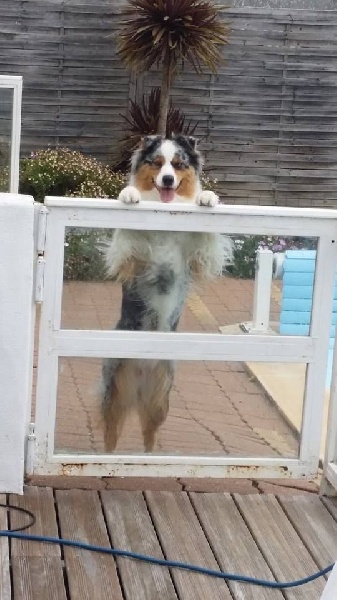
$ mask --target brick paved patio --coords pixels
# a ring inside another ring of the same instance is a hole
[[[158,451],[165,453],[224,454],[254,456],[297,456],[298,438],[242,363],[196,362],[181,362],[177,367],[177,373],[171,397],[169,417],[161,429],[158,441]],[[102,428],[97,392],[97,386],[100,370],[100,359],[65,358],[60,360],[60,369],[56,431],[56,447],[57,451],[103,452]],[[233,324],[251,319],[253,302],[253,282],[228,277],[191,292],[180,325],[180,331],[194,331],[219,332],[219,326]],[[117,320],[120,302],[120,288],[112,282],[67,282],[64,287],[62,322],[63,328],[110,329]],[[137,420],[134,416],[127,423],[117,449],[121,452],[142,452],[142,441]],[[271,319],[277,322],[279,309],[277,301],[278,289],[274,288]]]

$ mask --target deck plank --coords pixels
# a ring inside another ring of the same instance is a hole
[[[290,497],[285,496],[279,499],[280,503],[294,527],[306,545],[318,565],[323,568],[335,561],[337,557],[337,524],[317,495],[307,495],[303,497],[296,496]]]
[[[107,525],[112,542],[117,547],[159,557],[166,556],[173,559],[232,572],[237,572],[270,580],[276,578],[282,581],[301,578],[334,561],[337,554],[337,499],[319,498],[315,495],[274,497],[270,495],[232,496],[228,494],[215,494],[156,492],[143,492],[101,491],[104,515],[98,492],[89,490],[58,490],[56,495],[61,533],[65,537],[110,547]],[[62,553],[59,546],[16,540],[10,541],[13,578],[11,591],[9,563],[8,539],[0,538],[0,561],[1,567],[0,600],[45,600],[50,597],[59,600],[92,600],[96,598],[102,600],[178,600],[241,600],[318,600],[326,583],[323,578],[303,587],[290,589],[283,592],[214,579],[175,569],[169,570],[122,558],[115,560],[111,557],[68,548],[64,549],[65,566],[62,570]],[[49,488],[27,487],[24,496],[11,495],[10,503],[30,509],[37,516],[37,522],[28,532],[44,535],[58,536],[57,516],[55,511],[53,491]],[[11,529],[27,523],[27,517],[12,511],[9,518]],[[8,517],[5,510],[0,510],[0,528],[8,528]],[[69,588],[67,596],[64,574],[66,569]],[[7,500],[0,495],[0,502]]]
[[[117,573],[114,557],[83,550],[64,547],[64,556],[68,579],[71,600],[92,600],[96,598],[102,600],[122,600],[122,594]],[[73,490],[56,490],[56,497],[58,506],[60,527],[62,537],[105,547],[110,547],[109,539],[106,528],[99,497],[97,491],[72,489]]]
[[[251,495],[244,496],[234,495],[240,511],[270,567],[278,580],[283,581],[295,580],[312,574],[319,569],[304,544],[298,535],[275,497],[270,495]],[[325,580],[321,578],[304,586],[286,589],[283,594],[287,600],[317,600],[324,589]]]
[[[233,499],[230,494],[212,493],[192,493],[190,496],[197,514],[222,570],[232,573],[238,573],[252,577],[275,581],[273,574],[256,544]],[[243,600],[282,600],[285,596],[278,590],[268,589],[235,582],[227,582],[234,597]]]
[[[334,519],[336,522],[337,520],[337,498],[322,497],[321,500]]]
[[[107,524],[112,542],[115,547],[143,554],[154,556],[158,558],[163,558],[163,554],[144,499],[142,492],[110,491],[102,491],[101,496]],[[177,596],[168,569],[122,558],[117,558],[118,568],[122,578],[124,595],[127,600],[157,600],[161,598],[168,600],[176,600]]]
[[[61,552],[59,546],[21,540],[11,540],[11,554],[14,596],[15,600],[43,600],[47,598],[56,598],[60,600],[66,600],[66,594],[61,559]],[[27,487],[23,496],[14,495],[10,496],[10,503],[32,511],[36,517],[36,523],[26,533],[58,537],[58,530],[52,488]],[[27,517],[13,510],[10,514],[11,528],[19,527],[27,523]]]
[[[175,494],[170,492],[146,492],[146,498],[162,546],[167,558],[173,560],[190,563],[212,569],[219,570],[218,565],[187,494],[183,492]],[[231,600],[232,596],[225,581],[173,568],[172,575],[181,600],[203,600],[207,599],[218,600]]]
[[[1,537],[0,542],[0,596],[1,600],[11,600],[11,586],[9,564],[9,543],[8,538]],[[4,530],[8,529],[8,517],[5,508],[0,508],[0,529]],[[6,495],[0,495],[0,503],[6,504]]]

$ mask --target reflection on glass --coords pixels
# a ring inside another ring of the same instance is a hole
[[[10,167],[11,145],[12,113],[13,101],[13,89],[0,88],[0,192],[9,192],[10,188]]]
[[[206,280],[200,280],[189,285],[188,292],[184,300],[177,331],[197,332],[243,334],[240,324],[250,322],[254,319],[253,306],[257,249],[262,248],[270,249],[275,257],[288,257],[283,263],[286,269],[281,268],[279,278],[271,280],[271,285],[264,290],[264,295],[270,299],[269,329],[275,334],[287,334],[291,327],[291,334],[308,335],[311,316],[312,283],[314,278],[316,238],[297,238],[234,235],[232,239],[234,250],[234,262],[219,276]],[[92,229],[68,228],[66,234],[65,245],[64,284],[62,304],[62,327],[74,329],[113,329],[121,317],[122,293],[121,284],[114,278],[108,278],[103,256],[106,245],[111,239],[113,232],[105,229]],[[304,319],[306,328],[298,327]],[[292,260],[298,251],[299,255],[296,261]],[[162,306],[164,296],[159,297]],[[289,322],[285,330],[285,321]]]
[[[306,367],[299,364],[205,362],[181,361],[173,366],[169,361],[131,360],[105,360],[81,358],[60,358],[55,439],[55,452],[90,453],[105,453],[107,441],[111,452],[124,453],[143,453],[146,445],[148,450],[158,454],[216,455],[220,456],[297,457]],[[102,416],[102,404],[105,388],[108,410]],[[102,386],[102,368],[106,377],[106,387]],[[293,414],[297,415],[295,424]]]

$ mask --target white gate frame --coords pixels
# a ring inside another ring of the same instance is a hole
[[[34,474],[62,474],[77,475],[124,476],[263,477],[311,477],[317,474],[321,436],[324,395],[330,331],[330,321],[337,256],[337,210],[242,206],[221,206],[210,208],[177,204],[159,205],[144,202],[134,208],[112,200],[76,199],[51,197],[46,199],[46,208],[42,208],[42,225],[46,222],[46,209],[48,213],[46,231],[43,225],[39,235],[40,262],[45,256],[44,295],[40,328],[40,336],[35,434],[30,436],[28,464],[33,466]],[[61,329],[61,304],[63,280],[64,239],[66,227],[99,228],[122,228],[139,230],[196,231],[218,232],[234,235],[239,233],[250,234],[319,237],[318,244],[310,336],[273,336],[254,334],[248,336],[195,333],[138,332]],[[299,458],[280,458],[138,454],[77,454],[55,453],[54,442],[59,357],[83,357],[162,358],[160,359],[284,362],[308,363]]]
[[[14,76],[0,75],[0,89],[13,89],[12,117],[11,138],[10,178],[10,186],[8,192],[17,194],[19,185],[19,168],[20,150],[21,128],[21,115],[22,93],[22,76]]]
[[[337,496],[337,340],[335,336],[331,386],[330,389],[330,398],[326,439],[325,456],[323,470],[323,477],[321,487],[321,493],[334,496]]]

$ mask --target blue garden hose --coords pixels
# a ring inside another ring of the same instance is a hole
[[[12,510],[19,511],[26,514],[30,517],[30,521],[27,525],[11,530],[0,530],[0,537],[6,537],[12,539],[17,539],[58,545],[64,547],[70,547],[113,556],[118,557],[123,557],[140,561],[168,568],[175,568],[225,580],[240,582],[266,588],[283,589],[302,586],[311,582],[329,573],[333,569],[334,563],[321,570],[305,578],[288,582],[274,582],[242,575],[213,570],[193,565],[186,563],[157,558],[129,551],[92,545],[81,542],[66,539],[21,533],[35,523],[35,515],[30,511],[17,506],[0,504],[0,506]]]

